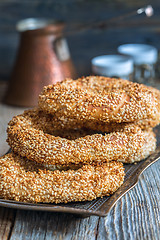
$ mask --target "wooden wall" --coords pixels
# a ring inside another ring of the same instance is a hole
[[[31,17],[45,17],[57,19],[63,19],[68,25],[73,24],[77,24],[108,19],[137,9],[151,3],[155,11],[154,17],[147,19],[144,14],[140,16],[128,18],[127,20],[119,21],[114,25],[110,25],[106,30],[92,30],[85,32],[76,34],[67,38],[73,60],[78,71],[79,75],[86,75],[90,73],[90,62],[92,58],[98,55],[116,53],[117,46],[124,43],[147,43],[155,46],[160,50],[160,0],[154,0],[150,1],[146,0],[45,0],[0,0],[0,79],[8,79],[13,65],[18,44],[19,36],[15,29],[16,22],[21,19]]]

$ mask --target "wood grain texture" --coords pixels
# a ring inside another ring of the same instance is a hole
[[[83,219],[79,218],[73,215],[67,214],[54,213],[54,214],[49,213],[35,212],[30,212],[18,211],[13,232],[12,230],[11,240],[13,240],[19,237],[20,240],[22,239],[26,240],[33,239],[38,240],[45,239],[49,240],[56,239],[95,239],[99,217],[92,217]]]
[[[107,233],[108,239],[159,239],[160,233],[160,204],[159,200],[160,194],[159,190],[160,186],[159,176],[160,172],[160,161],[159,161],[145,171],[141,176],[139,182],[136,187],[135,187],[119,201],[116,205],[111,211],[106,218],[105,225],[106,229],[111,229]]]
[[[14,222],[16,211],[17,210],[2,208],[1,206],[0,211],[0,239],[2,240],[6,240],[10,238],[10,236]]]

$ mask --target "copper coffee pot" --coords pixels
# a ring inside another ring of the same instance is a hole
[[[19,49],[14,67],[11,76],[8,89],[4,101],[5,103],[14,105],[31,107],[37,105],[38,97],[44,86],[47,85],[62,81],[64,78],[68,77],[75,78],[76,76],[75,69],[71,60],[69,52],[67,43],[63,36],[64,22],[42,19],[26,19],[20,21],[17,25],[17,29],[21,34]]]

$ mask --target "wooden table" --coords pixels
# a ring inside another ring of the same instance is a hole
[[[146,239],[150,240],[156,239],[156,240],[160,239],[160,160],[144,172],[141,176],[137,185],[118,202],[105,218],[92,216],[87,218],[81,218],[70,214],[54,213],[18,210],[0,207],[0,239],[37,240],[45,239],[50,240],[56,239],[67,240],[73,239],[78,240],[87,239],[112,239],[110,240],[119,239],[119,240],[126,239],[140,239],[138,240]],[[4,121],[4,123],[8,122],[12,117],[14,115],[21,113],[25,109],[3,105],[5,104],[0,104],[0,116]],[[0,83],[0,97],[4,92],[5,84]]]

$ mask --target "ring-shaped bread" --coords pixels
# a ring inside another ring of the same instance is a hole
[[[77,131],[77,135],[79,135],[78,131],[82,132],[82,128],[84,133],[83,135],[88,132],[88,134],[96,132],[104,132],[109,133],[115,131],[117,131],[128,124],[128,123],[124,122],[120,123],[112,122],[105,122],[96,120],[88,121],[77,119],[71,117],[65,116],[60,117],[59,114],[56,113],[52,115],[53,114],[48,114],[42,111],[37,109],[37,117],[35,121],[41,125],[43,125],[44,132],[50,133],[54,135],[56,134],[58,136],[63,136],[62,133],[63,132],[66,134],[65,132],[69,132],[75,130]],[[152,128],[156,126],[160,123],[160,120],[157,116],[157,119],[145,119],[139,120],[132,122],[131,123],[136,125],[145,130]],[[88,129],[85,132],[84,129]],[[72,136],[69,138],[72,139]]]
[[[41,122],[41,125],[37,120],[37,110],[29,110],[18,116],[14,117],[10,122],[7,129],[8,135],[8,142],[13,151],[14,152],[21,156],[37,162],[49,165],[59,165],[68,166],[71,164],[87,164],[103,162],[108,162],[114,160],[125,162],[132,162],[139,161],[147,156],[156,149],[156,141],[154,133],[150,130],[144,131],[139,127],[133,124],[128,124],[117,131],[109,134],[98,134],[88,135],[84,137],[73,140],[69,140],[65,138],[58,137],[44,132],[43,130],[45,123]]]
[[[104,123],[117,122],[115,123],[127,122],[131,122],[150,119],[159,123],[160,121],[160,92],[156,89],[140,84],[125,80],[103,77],[95,76],[81,78],[76,80],[67,79],[60,83],[55,84],[44,87],[43,91],[39,97],[39,108],[43,111],[52,115],[56,114],[57,118],[71,118],[76,120],[74,121],[87,121],[89,125],[89,123],[93,121],[100,121]]]
[[[34,162],[28,160],[12,153],[0,158],[0,194],[3,198],[26,202],[32,202],[59,203],[63,202],[80,201],[92,200],[98,197],[102,197],[106,195],[109,195],[116,191],[122,184],[124,179],[124,169],[122,163],[114,162],[104,163],[99,166],[85,165],[76,170],[71,169],[64,171],[54,170],[56,171],[47,170],[42,166]]]

